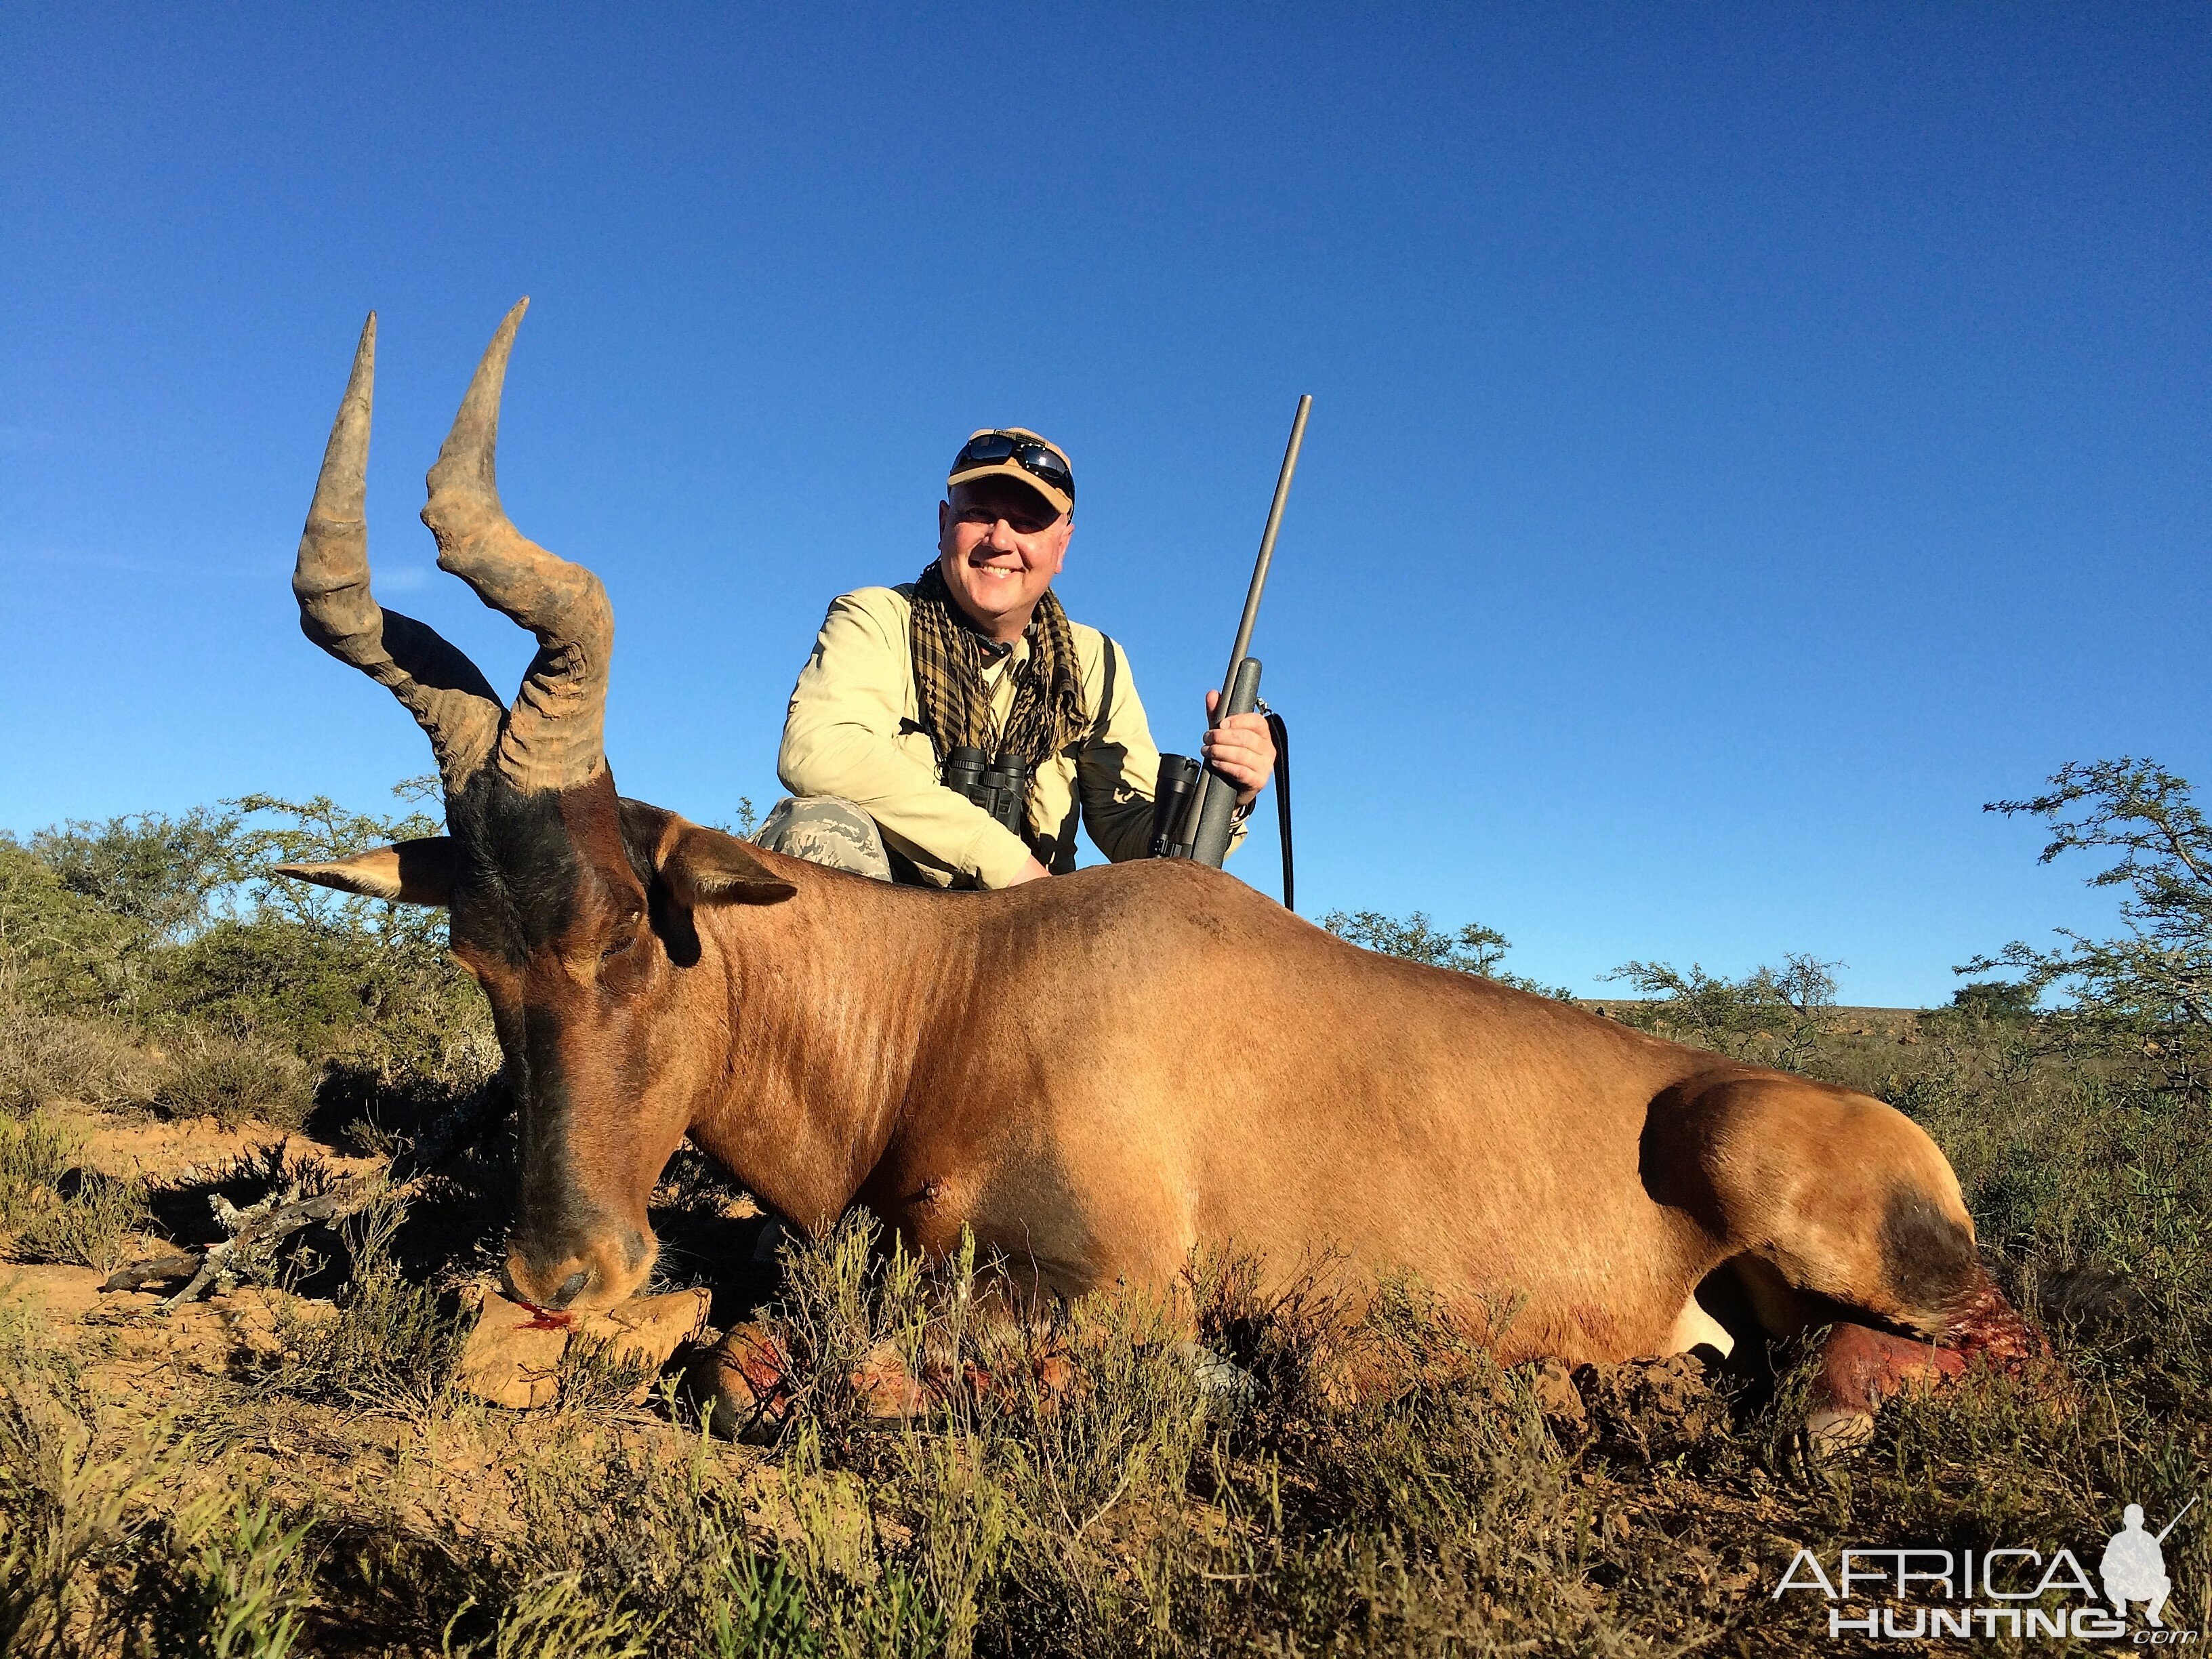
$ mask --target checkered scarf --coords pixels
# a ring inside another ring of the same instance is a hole
[[[959,746],[975,747],[993,760],[1006,751],[1019,754],[1035,768],[1079,739],[1089,724],[1072,626],[1059,600],[1048,590],[1038,602],[1027,632],[1029,655],[1006,670],[1016,676],[1014,696],[1002,729],[993,725],[982,669],[988,659],[987,643],[957,610],[937,562],[932,562],[914,585],[910,635],[921,724],[932,738],[940,759]]]

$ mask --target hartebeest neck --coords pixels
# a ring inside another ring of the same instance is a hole
[[[972,995],[981,941],[967,908],[978,900],[897,888],[766,854],[762,860],[799,890],[793,898],[771,905],[740,905],[700,913],[701,968],[718,962],[720,972],[704,981],[720,993],[710,1027],[723,1070],[703,1087],[690,1126],[690,1137],[770,1207],[802,1226],[817,1230],[836,1220],[907,1123],[914,1079],[930,1066],[933,1035],[964,1029],[954,1003]]]

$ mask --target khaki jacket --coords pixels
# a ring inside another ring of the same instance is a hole
[[[861,588],[834,600],[791,697],[778,759],[780,780],[795,795],[830,795],[848,799],[875,818],[888,848],[912,860],[932,884],[1000,888],[1019,873],[1031,853],[1022,839],[939,781],[939,759],[921,726],[911,658],[909,586]],[[1090,724],[1083,738],[1038,766],[1030,801],[1056,829],[1036,856],[1056,874],[1073,869],[1078,821],[1109,860],[1117,862],[1147,856],[1159,759],[1125,656],[1095,628],[1071,623]],[[987,672],[994,715],[1002,719],[1012,702],[1012,680],[1004,662]]]

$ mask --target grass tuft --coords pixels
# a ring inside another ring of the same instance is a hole
[[[131,1254],[137,1234],[152,1220],[143,1182],[115,1177],[83,1166],[83,1136],[63,1120],[44,1112],[15,1121],[0,1117],[0,1234],[10,1235],[6,1251],[18,1261],[85,1266],[108,1272]]]
[[[203,1036],[179,1060],[171,1073],[153,1092],[152,1103],[174,1118],[211,1117],[226,1130],[255,1119],[280,1129],[297,1129],[315,1102],[314,1082],[308,1066],[295,1053],[270,1042]]]
[[[392,1242],[405,1218],[406,1205],[399,1197],[386,1192],[341,1223],[339,1231],[350,1257],[350,1271],[330,1316],[313,1320],[281,1305],[277,1318],[281,1354],[258,1380],[260,1391],[344,1408],[429,1421],[445,1412],[465,1334],[454,1297],[409,1279],[392,1254]]]

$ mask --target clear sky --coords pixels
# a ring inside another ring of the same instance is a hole
[[[428,753],[390,697],[303,641],[286,584],[301,522],[362,314],[381,313],[370,521],[380,595],[441,628],[511,686],[526,641],[433,568],[420,483],[483,343],[516,296],[534,296],[508,384],[500,480],[522,529],[605,578],[619,619],[608,745],[623,789],[709,819],[769,799],[782,706],[829,598],[922,568],[946,462],[973,427],[1018,422],[1066,444],[1080,491],[1065,600],[1126,646],[1164,748],[1189,749],[1230,637],[1296,394],[1316,404],[1256,646],[1295,736],[1302,908],[1372,908],[1500,927],[1520,970],[1580,988],[1631,957],[1740,972],[1796,949],[1844,961],[1846,1001],[1942,1000],[1971,952],[2106,914],[2065,865],[2039,870],[2035,830],[1979,811],[2074,758],[2144,753],[2212,786],[2206,666],[2212,10],[2201,6],[1510,6],[1358,13],[1346,7],[935,9],[18,6],[0,19],[0,827],[187,805],[258,789],[373,803]],[[1267,834],[1232,867],[1273,890]]]

